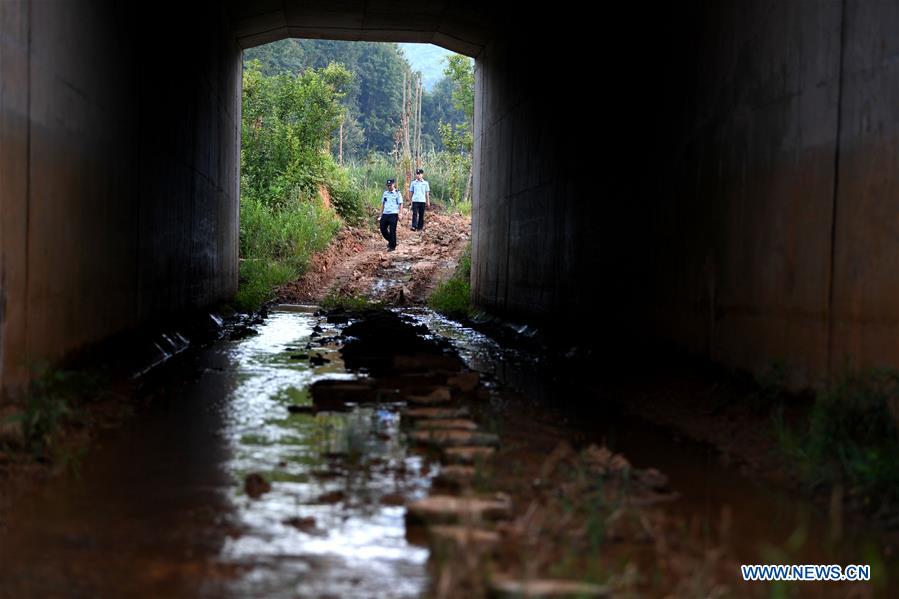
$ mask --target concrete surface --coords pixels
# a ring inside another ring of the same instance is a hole
[[[851,359],[857,365],[899,364],[899,177],[893,168],[899,157],[899,7],[885,2],[687,3],[649,13],[640,7],[608,6],[593,20],[569,2],[539,12],[475,2],[270,1],[124,7],[115,3],[0,1],[0,380],[4,386],[23,380],[30,368],[131,328],[232,297],[237,285],[240,49],[289,36],[434,43],[477,57],[472,295],[477,305],[511,319],[553,326],[577,343],[587,334],[610,349],[648,339],[670,342],[728,366],[758,371],[776,359],[786,362],[794,385],[817,384]]]

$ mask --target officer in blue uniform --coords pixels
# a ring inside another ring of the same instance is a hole
[[[429,183],[424,178],[424,171],[420,168],[416,170],[416,177],[410,185],[409,192],[411,196],[412,208],[412,221],[411,226],[412,230],[423,230],[424,226],[424,218],[425,208],[430,206],[430,192]]]
[[[380,222],[380,231],[382,235],[388,242],[388,251],[395,251],[397,242],[396,239],[397,225],[402,216],[403,206],[403,199],[401,194],[395,187],[395,179],[387,179],[386,183],[387,189],[382,195],[382,211],[379,218]]]

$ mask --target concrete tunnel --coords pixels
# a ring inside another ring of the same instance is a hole
[[[241,50],[286,37],[433,43],[476,58],[476,84],[472,294],[477,307],[512,321],[534,323],[572,344],[594,343],[608,354],[664,342],[725,365],[751,371],[782,359],[794,385],[816,385],[844,365],[899,365],[899,4],[886,2],[685,3],[666,8],[603,6],[592,15],[584,5],[564,1],[538,10],[485,2],[354,0],[175,4],[6,0],[0,7],[0,381],[11,392],[38,361],[55,361],[117,335],[231,299],[237,288]]]

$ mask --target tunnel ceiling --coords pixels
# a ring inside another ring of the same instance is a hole
[[[437,1],[400,2],[394,1],[356,0],[283,1],[262,0],[254,2],[232,2],[231,11],[234,30],[240,45],[245,49],[289,37],[359,41],[407,42],[430,43],[476,58],[487,43],[492,21],[488,3]]]

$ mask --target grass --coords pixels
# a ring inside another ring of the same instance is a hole
[[[354,312],[378,309],[383,308],[383,302],[373,301],[361,295],[357,295],[341,294],[333,290],[329,295],[324,298],[320,304],[323,309],[330,310],[341,309],[347,311]]]
[[[457,319],[467,318],[473,312],[470,301],[471,251],[470,242],[459,261],[456,270],[451,278],[439,285],[428,300],[429,306],[436,311],[450,318]]]
[[[784,423],[781,410],[775,418],[775,433],[784,452],[794,460],[805,483],[812,488],[843,486],[847,490],[850,501],[856,506],[899,525],[899,398],[899,369],[870,369],[845,373],[817,395],[804,426],[792,427]]]
[[[394,178],[397,182],[397,186],[408,203],[408,183],[404,179],[404,174],[389,155],[373,153],[363,160],[348,165],[350,175],[361,195],[370,215],[377,215],[381,208],[380,200],[387,178]],[[431,201],[449,211],[457,212],[465,216],[471,216],[471,202],[451,201],[449,189],[451,178],[451,162],[445,152],[437,153],[432,152],[423,155],[422,166],[425,172],[425,178],[429,183],[431,190]],[[468,171],[456,175],[458,180],[467,181]]]
[[[324,249],[339,229],[340,221],[333,210],[324,206],[319,198],[308,200],[295,195],[292,200],[282,207],[271,206],[249,194],[241,196],[240,235],[240,252],[241,256],[238,293],[235,299],[235,308],[246,312],[254,310],[272,297],[277,287],[301,275],[313,253]]]
[[[57,370],[43,366],[38,368],[30,384],[20,411],[9,417],[9,422],[18,424],[21,428],[26,450],[36,458],[69,457],[66,452],[56,447],[56,441],[63,424],[71,420],[78,420],[75,410],[76,404],[85,397],[95,395],[101,382],[97,376],[78,372]]]

